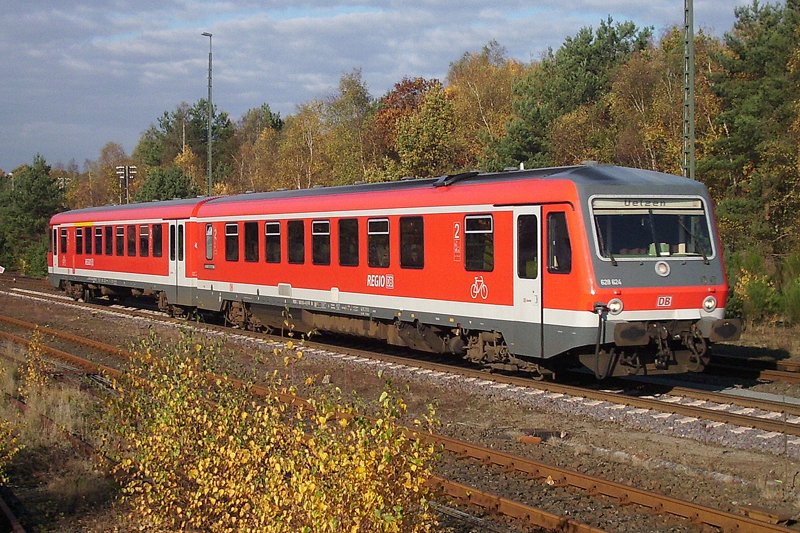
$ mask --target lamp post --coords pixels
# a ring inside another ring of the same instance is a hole
[[[207,195],[212,196],[212,108],[212,34],[208,32],[203,32],[202,35],[209,38],[208,71],[208,99],[207,104],[208,108],[207,113],[208,117],[207,130],[208,139],[207,140],[207,146],[208,150],[207,157],[208,172],[207,181]]]
[[[129,184],[137,172],[137,167],[133,165],[116,166],[116,173],[120,178],[120,204],[122,204],[123,194],[123,190],[126,205],[130,203]]]

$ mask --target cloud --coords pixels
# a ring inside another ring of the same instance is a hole
[[[235,118],[265,102],[284,116],[295,112],[297,105],[331,94],[341,75],[358,67],[373,96],[380,97],[405,76],[445,79],[450,63],[494,39],[507,49],[509,56],[525,62],[538,58],[550,47],[555,49],[584,26],[596,26],[610,15],[617,21],[633,20],[639,27],[654,26],[656,33],[683,20],[682,0],[542,0],[534,5],[520,0],[498,0],[488,5],[484,0],[344,0],[334,3],[315,1],[88,0],[5,0],[0,6],[0,65],[3,76],[0,115],[4,133],[0,139],[0,169],[9,170],[41,153],[51,163],[96,159],[102,146],[113,140],[130,153],[141,135],[164,111],[171,111],[182,102],[193,103],[207,95],[208,38],[199,34],[212,32],[214,103]],[[695,0],[696,25],[714,29],[718,35],[732,27],[734,5],[723,8],[709,0]],[[733,0],[736,5],[749,4],[749,0]]]

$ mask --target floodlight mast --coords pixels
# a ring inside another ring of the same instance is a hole
[[[212,196],[212,112],[213,108],[212,103],[212,34],[204,31],[201,35],[209,38],[208,71],[208,82],[207,121],[207,146],[208,150],[207,155],[207,195]]]

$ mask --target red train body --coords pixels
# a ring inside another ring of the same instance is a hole
[[[198,309],[223,313],[229,322],[242,327],[284,329],[287,317],[297,332],[316,330],[372,337],[426,351],[455,354],[489,366],[522,368],[545,376],[564,363],[580,362],[601,376],[701,371],[709,360],[708,342],[737,338],[741,325],[723,316],[728,289],[707,189],[700,183],[667,174],[603,165],[591,165],[487,174],[469,173],[435,179],[89,208],[55,215],[51,222],[50,280],[76,298],[153,293],[162,308],[181,315]]]

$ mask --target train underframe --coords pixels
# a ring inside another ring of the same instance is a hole
[[[602,320],[598,326],[598,342],[569,350],[566,354],[547,359],[518,356],[510,351],[501,332],[472,330],[459,327],[442,327],[420,323],[340,315],[225,300],[221,312],[227,324],[243,329],[305,335],[316,331],[370,338],[428,353],[451,354],[482,366],[494,369],[526,372],[536,379],[554,379],[557,370],[572,366],[581,366],[593,371],[599,379],[617,376],[669,374],[703,371],[711,359],[709,339],[716,341],[732,338],[741,330],[737,320],[717,320],[702,327],[698,321],[632,322],[613,324],[614,343],[600,342],[605,336],[603,329],[610,326]],[[188,318],[195,316],[197,309],[171,304],[163,291],[152,291],[123,287],[64,281],[63,287],[67,295],[77,300],[104,297],[112,300],[146,295],[155,297],[159,309],[173,316]]]

